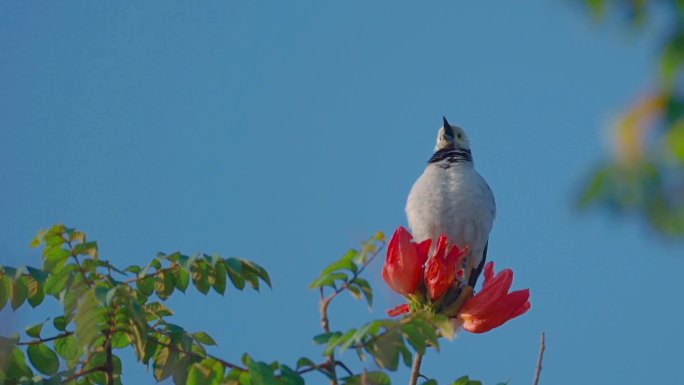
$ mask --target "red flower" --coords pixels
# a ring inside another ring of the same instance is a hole
[[[457,279],[457,270],[460,270],[461,258],[467,250],[467,248],[461,249],[456,245],[449,245],[446,235],[441,235],[438,240],[436,250],[434,256],[427,261],[424,272],[424,278],[430,299],[434,301],[442,297]]]
[[[390,287],[397,292],[403,295],[413,294],[421,283],[423,265],[427,259],[427,255],[431,244],[431,240],[427,240],[418,244],[414,243],[412,236],[405,228],[399,227],[395,232],[388,245],[386,261],[383,270],[383,278]]]
[[[513,276],[513,270],[505,269],[494,275],[494,262],[489,262],[485,267],[485,279],[482,289],[462,307],[459,316],[463,322],[463,329],[473,333],[483,333],[502,325],[506,322],[527,312],[531,306],[529,300],[530,294],[529,289],[508,292],[512,284]]]
[[[391,317],[396,317],[396,316],[410,312],[410,308],[409,304],[403,304],[395,307],[387,311],[387,314]]]

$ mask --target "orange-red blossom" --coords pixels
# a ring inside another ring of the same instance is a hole
[[[399,227],[394,234],[388,246],[387,256],[383,270],[383,278],[392,289],[405,296],[412,296],[412,302],[425,301],[425,293],[431,303],[439,300],[452,288],[458,289],[465,287],[465,282],[461,282],[462,274],[463,257],[468,250],[449,243],[445,235],[439,236],[433,257],[427,258],[432,240],[428,240],[414,244],[412,235],[403,227]],[[509,293],[513,278],[513,270],[505,269],[494,276],[494,263],[489,261],[484,270],[485,279],[481,290],[464,304],[458,313],[465,330],[475,333],[483,333],[499,326],[506,322],[527,312],[531,306],[529,301],[530,289],[520,290]],[[412,311],[407,303],[387,311],[391,317]]]
[[[494,275],[494,262],[489,262],[485,267],[485,278],[482,289],[473,297],[463,305],[458,316],[462,320],[464,329],[473,333],[483,333],[502,325],[502,324],[527,312],[531,306],[529,301],[530,293],[529,289],[514,291],[509,293],[513,278],[513,270],[505,269]]]

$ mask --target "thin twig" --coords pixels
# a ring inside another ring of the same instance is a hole
[[[86,273],[81,264],[77,256],[78,255],[73,254],[73,247],[70,241],[66,242],[71,252],[71,256],[74,260],[89,288],[93,286],[93,282],[87,277]]]
[[[533,385],[538,385],[542,368],[543,354],[544,356],[545,346],[545,333],[543,332],[541,333],[540,348],[535,373]]]
[[[409,385],[416,385],[419,377],[420,375],[420,367],[422,362],[423,356],[420,352],[416,352],[411,372],[410,378]]]
[[[17,345],[32,345],[39,344],[62,338],[67,337],[73,334],[73,332],[65,332],[52,337],[46,338],[41,338],[25,342],[18,342]]]
[[[151,273],[124,281],[123,284],[129,285],[130,284],[147,278],[156,276],[175,269],[181,266],[174,262],[170,267],[160,269],[155,271],[156,272]]]
[[[77,372],[70,376],[64,379],[62,383],[66,384],[78,378],[95,372],[102,371],[106,371],[106,367],[103,365],[104,366],[100,366],[85,370],[80,370],[82,371]]]

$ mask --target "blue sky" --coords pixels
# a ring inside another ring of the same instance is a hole
[[[306,288],[323,267],[380,229],[389,234],[405,221],[403,209],[407,193],[429,159],[443,114],[469,132],[477,167],[496,193],[498,215],[490,242],[490,259],[515,270],[515,288],[531,288],[533,308],[525,315],[486,335],[465,334],[424,359],[424,373],[445,383],[466,373],[489,384],[509,380],[511,385],[532,383],[540,331],[548,334],[542,384],[681,384],[684,301],[677,287],[684,264],[680,243],[665,241],[636,220],[576,211],[575,198],[590,168],[608,155],[606,128],[617,113],[652,81],[658,43],[649,32],[633,35],[614,23],[597,25],[577,3],[537,0],[524,2],[342,3],[320,2],[218,2],[192,3],[159,1],[106,3],[79,1],[66,3],[0,2],[0,137],[0,264],[39,264],[39,252],[27,247],[37,230],[60,221],[83,230],[99,242],[101,255],[118,265],[145,264],[159,251],[205,252],[249,258],[265,266],[273,276],[274,290],[205,296],[193,291],[168,301],[177,312],[176,322],[193,330],[206,330],[220,343],[215,354],[236,362],[244,351],[261,360],[293,364],[298,356],[319,357],[310,337],[319,333],[316,294]],[[373,311],[347,297],[332,305],[331,327],[342,330],[365,323],[401,301],[381,283],[379,262],[368,271],[378,296]],[[23,310],[14,314],[0,313],[5,333],[45,319],[45,312]],[[128,353],[124,362],[126,384],[147,384],[154,380]],[[406,368],[393,376],[395,384],[407,381]],[[322,383],[323,377],[310,377],[311,383]]]

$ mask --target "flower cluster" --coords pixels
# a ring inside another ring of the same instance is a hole
[[[465,330],[475,333],[483,333],[499,326],[508,321],[525,313],[530,308],[529,289],[509,292],[513,278],[513,271],[506,268],[495,275],[493,261],[486,264],[484,273],[485,279],[481,290],[473,296],[473,288],[469,287],[463,278],[464,259],[468,252],[468,248],[449,243],[448,238],[444,235],[440,236],[430,256],[432,240],[415,243],[411,234],[404,227],[399,227],[390,241],[383,271],[383,278],[392,289],[406,297],[410,302],[387,311],[390,316],[395,316],[415,310],[426,308],[437,313],[442,313],[459,320]]]

